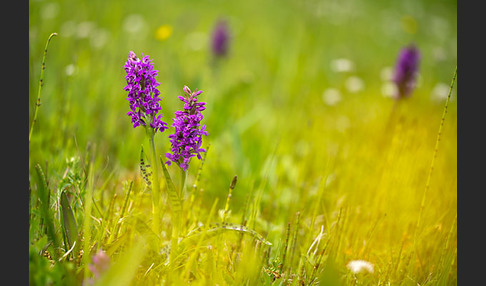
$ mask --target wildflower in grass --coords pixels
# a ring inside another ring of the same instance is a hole
[[[175,130],[174,134],[169,135],[172,153],[166,153],[166,156],[169,160],[165,163],[168,165],[175,161],[184,172],[188,169],[190,158],[196,156],[199,160],[203,159],[199,153],[207,151],[201,147],[202,141],[202,135],[208,135],[208,131],[205,131],[206,126],[199,124],[203,118],[201,111],[206,110],[205,102],[198,102],[197,96],[203,92],[195,90],[193,93],[186,85],[183,89],[185,96],[178,96],[179,99],[184,102],[184,107],[182,111],[176,111],[172,126]]]
[[[172,34],[173,29],[172,26],[168,25],[169,24],[164,24],[157,29],[155,34],[155,38],[160,41],[163,41],[169,38]]]
[[[326,104],[330,106],[334,106],[339,102],[342,100],[341,92],[338,89],[334,88],[329,88],[325,90],[322,95],[322,99],[324,102]]]
[[[402,49],[397,60],[395,68],[395,72],[393,77],[393,81],[397,87],[397,93],[395,96],[396,99],[399,99],[410,96],[416,84],[416,80],[418,73],[420,59],[421,57],[420,52],[415,45],[410,45]]]
[[[98,278],[109,268],[110,264],[110,257],[104,251],[100,249],[92,258],[92,264],[88,265],[90,271],[94,274],[95,278]]]
[[[145,127],[146,133],[151,149],[151,156],[150,160],[153,171],[152,182],[152,187],[153,231],[158,234],[160,230],[159,225],[160,216],[159,203],[158,162],[154,140],[154,136],[157,131],[162,132],[168,128],[166,123],[161,120],[162,115],[157,115],[161,109],[159,102],[162,99],[159,97],[160,93],[157,87],[159,84],[155,79],[158,71],[153,69],[153,64],[149,57],[142,54],[142,58],[140,60],[133,51],[129,51],[128,59],[124,66],[127,75],[126,76],[127,86],[123,89],[129,93],[127,99],[130,103],[130,111],[126,114],[130,116],[134,128],[141,125]]]
[[[229,30],[226,21],[222,20],[221,20],[217,22],[212,34],[212,43],[211,41],[212,47],[211,45],[212,51],[214,56],[219,57],[224,56],[227,54],[229,45]]]
[[[162,99],[159,97],[160,93],[157,88],[160,84],[155,80],[155,76],[157,76],[158,71],[153,69],[153,64],[149,57],[142,54],[142,59],[137,58],[136,54],[130,50],[127,62],[125,63],[124,67],[127,74],[126,77],[127,86],[123,89],[128,92],[128,96],[127,100],[130,102],[130,111],[126,114],[130,116],[134,128],[135,128],[141,125],[147,127],[147,123],[156,132],[157,130],[161,132],[168,128],[166,123],[161,120],[162,115],[157,115],[161,108],[159,101]]]
[[[336,58],[338,59],[333,59],[330,64],[331,68],[334,72],[341,73],[351,72],[355,70],[355,66],[354,62],[349,59],[345,58]]]
[[[374,271],[374,265],[371,263],[367,261],[363,260],[352,260],[346,265],[348,269],[352,272],[356,274],[357,273],[366,272],[373,273]]]

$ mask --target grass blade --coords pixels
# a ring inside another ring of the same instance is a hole
[[[203,233],[205,234],[205,238],[209,238],[229,231],[235,231],[240,233],[247,234],[252,236],[259,241],[271,247],[272,243],[266,240],[262,235],[255,231],[245,226],[236,224],[226,223],[216,223],[208,226],[208,227],[205,231],[204,228],[198,228],[190,232],[181,242],[186,242],[195,239],[200,239],[200,235]]]
[[[120,229],[127,207],[130,195],[133,185],[133,181],[130,181],[127,188],[126,186],[123,188],[127,189],[127,191],[124,202],[121,212],[120,217],[116,225],[114,233],[114,240],[116,240],[119,234]]]
[[[142,260],[145,254],[147,249],[144,245],[145,245],[145,240],[143,237],[139,237],[136,242],[116,263],[112,265],[106,273],[100,278],[95,285],[111,286],[111,285],[115,286],[132,285],[132,281],[134,277],[137,272],[138,267]]]

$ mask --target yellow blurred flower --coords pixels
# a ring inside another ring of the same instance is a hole
[[[173,29],[171,25],[166,24],[161,26],[156,30],[155,37],[158,40],[163,41],[170,37]]]

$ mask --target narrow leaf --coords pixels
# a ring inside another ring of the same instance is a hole
[[[50,213],[49,204],[49,190],[47,185],[47,181],[44,173],[40,165],[41,164],[36,163],[35,167],[37,175],[38,189],[41,206],[41,213],[47,228],[47,233],[49,238],[53,243],[56,250],[58,246],[57,236],[56,238],[55,231],[53,221]],[[52,254],[57,258],[57,252]]]
[[[174,184],[162,158],[160,158],[162,167],[168,190],[168,193],[171,205],[172,211],[173,211],[175,216],[179,218],[182,213],[182,206],[181,197],[179,193],[176,189]]]
[[[61,207],[62,213],[61,211],[65,234],[70,248],[73,246],[74,242],[78,240],[78,229],[76,221],[71,207],[66,196],[65,192],[64,190],[61,194]]]

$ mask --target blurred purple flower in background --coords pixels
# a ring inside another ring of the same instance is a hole
[[[169,135],[172,153],[165,153],[166,156],[169,160],[165,163],[170,166],[171,162],[176,162],[185,172],[188,168],[190,158],[196,156],[200,160],[202,159],[200,153],[207,151],[201,147],[202,141],[202,135],[208,135],[208,131],[205,131],[206,125],[201,126],[200,123],[203,118],[201,112],[207,108],[203,105],[207,103],[197,101],[197,96],[203,92],[196,90],[192,93],[188,86],[184,86],[185,96],[178,96],[179,99],[184,102],[184,111],[176,111],[174,121],[172,125],[175,129],[174,134]]]
[[[148,122],[151,128],[153,128],[155,133],[158,129],[161,132],[168,128],[165,122],[161,120],[162,115],[156,115],[161,109],[159,102],[162,98],[159,98],[160,93],[157,88],[160,84],[155,80],[155,76],[157,76],[158,71],[153,69],[153,64],[149,57],[142,54],[142,59],[138,59],[136,55],[133,51],[130,51],[127,62],[125,63],[124,68],[127,74],[126,77],[127,86],[123,89],[129,92],[127,100],[130,102],[130,107],[131,111],[126,114],[132,118],[131,121],[134,128],[141,125],[146,127]]]
[[[395,98],[398,99],[410,96],[416,84],[416,80],[418,73],[420,59],[421,57],[420,52],[415,45],[411,44],[401,50],[396,63],[394,77],[393,75],[393,80],[397,87],[397,93]]]
[[[212,48],[213,55],[217,57],[221,57],[227,55],[228,50],[229,46],[229,37],[230,39],[229,29],[226,21],[224,20],[219,20],[216,24],[213,31],[212,36],[211,48]]]
[[[100,249],[92,258],[92,264],[88,265],[90,271],[94,274],[95,278],[99,278],[109,267],[110,265],[110,257],[104,251]]]

